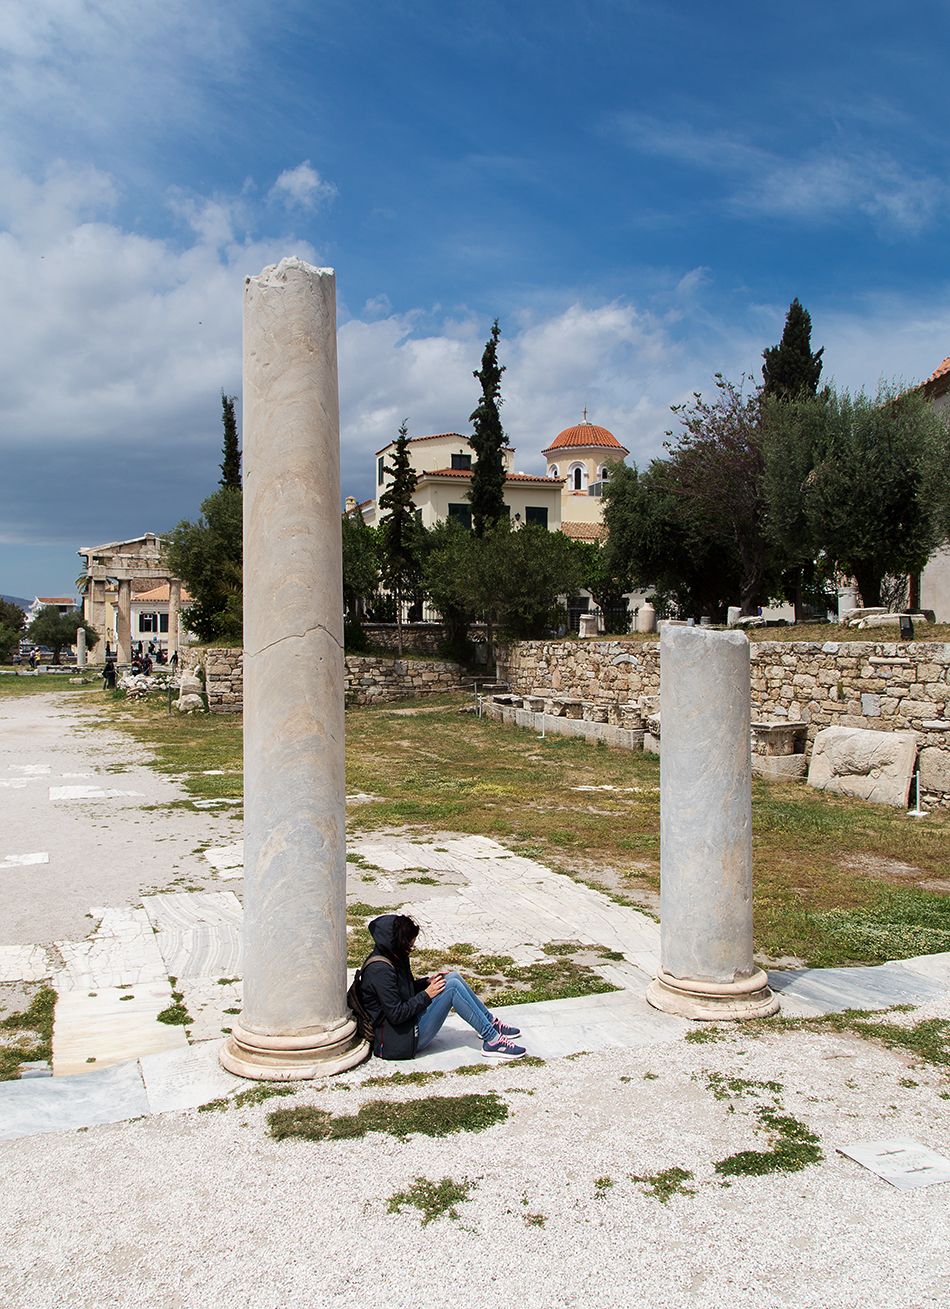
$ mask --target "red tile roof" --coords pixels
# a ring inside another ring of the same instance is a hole
[[[585,421],[579,425],[563,430],[543,453],[547,454],[555,450],[570,448],[603,448],[620,451],[624,455],[630,453],[608,430]]]
[[[37,596],[35,601],[43,605],[65,605],[76,606],[77,601],[75,596],[55,597],[43,597]]]
[[[924,385],[934,382],[948,373],[950,373],[950,357],[946,357],[943,361],[927,380]]]
[[[562,521],[561,530],[564,534],[576,540],[586,540],[591,541],[605,539],[607,535],[606,527],[602,524]]]
[[[466,446],[469,444],[468,437],[463,434],[452,432],[446,432],[413,438],[409,438],[409,444],[441,439],[451,438],[459,441]],[[391,448],[395,445],[395,441],[391,441],[380,450],[376,451],[377,456],[382,454]]]
[[[920,389],[928,396],[936,399],[950,390],[950,356],[944,360],[924,383]]]
[[[429,477],[446,477],[460,479],[471,479],[472,471],[447,468],[420,472],[417,476],[419,482]],[[554,486],[559,486],[563,484],[563,479],[534,476],[517,473],[509,473],[506,477],[506,482],[528,482]]]
[[[131,598],[134,603],[144,601],[148,602],[167,603],[169,599],[169,583],[165,582],[146,591],[134,593]],[[183,585],[181,591],[181,603],[189,603],[192,598]]]

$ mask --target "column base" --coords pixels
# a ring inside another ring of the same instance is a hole
[[[770,990],[766,973],[758,968],[750,977],[731,983],[718,983],[686,978],[673,977],[661,968],[647,989],[646,998],[653,1008],[689,1019],[712,1021],[740,1020],[767,1017],[779,1011],[779,998]]]
[[[237,1023],[219,1052],[219,1062],[229,1072],[248,1079],[275,1081],[308,1080],[327,1076],[344,1071],[362,1062],[371,1053],[368,1043],[360,1038],[355,1020],[348,1017],[320,1031],[312,1031],[299,1036],[278,1036],[249,1031]]]

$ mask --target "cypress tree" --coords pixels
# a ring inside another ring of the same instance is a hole
[[[387,470],[392,474],[393,480],[389,487],[379,499],[379,509],[386,511],[380,521],[382,548],[381,569],[384,579],[396,594],[398,653],[402,655],[402,597],[405,586],[414,570],[415,563],[413,547],[416,527],[413,497],[418,478],[412,467],[408,447],[407,421],[399,429],[391,468]]]
[[[763,364],[764,393],[782,399],[794,399],[804,395],[816,395],[822,367],[821,360],[823,348],[812,354],[811,347],[811,317],[796,297],[789,307],[780,344],[763,350]]]
[[[223,460],[220,466],[222,474],[219,485],[226,488],[241,489],[241,456],[239,448],[234,404],[237,397],[229,397],[222,391],[222,401],[224,437],[223,444]]]
[[[497,345],[500,334],[499,324],[496,318],[482,357],[482,367],[472,375],[481,383],[482,399],[470,418],[475,430],[468,441],[476,456],[469,498],[472,506],[473,524],[476,537],[482,537],[487,529],[505,516],[504,485],[506,476],[502,451],[508,442],[500,421],[499,408],[503,402],[500,395],[500,380],[505,368],[497,362]]]

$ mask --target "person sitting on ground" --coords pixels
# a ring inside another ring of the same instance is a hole
[[[419,926],[410,916],[388,914],[372,920],[368,928],[376,947],[363,965],[360,990],[364,1005],[372,1020],[375,1034],[374,1051],[377,1057],[389,1060],[407,1060],[426,1048],[435,1037],[452,1009],[479,1034],[482,1040],[481,1054],[487,1058],[513,1059],[525,1055],[527,1050],[513,1041],[522,1034],[518,1028],[506,1025],[493,1016],[456,972],[440,972],[425,978],[413,978],[409,957],[419,933]]]

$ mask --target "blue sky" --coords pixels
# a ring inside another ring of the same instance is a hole
[[[803,2],[790,5],[489,0],[477,6],[447,0],[4,0],[0,31],[0,593],[68,593],[78,570],[76,549],[193,518],[220,474],[220,389],[239,395],[242,278],[289,253],[337,269],[344,494],[371,495],[372,455],[408,417],[411,434],[468,429],[480,352],[494,316],[501,318],[506,425],[523,471],[541,471],[540,450],[587,409],[642,461],[661,451],[671,404],[710,386],[713,373],[759,375],[761,349],[778,341],[789,301],[797,295],[811,312],[828,377],[873,390],[881,377],[920,381],[950,352],[950,289],[945,264],[950,208],[946,74],[950,17],[945,3]]]

